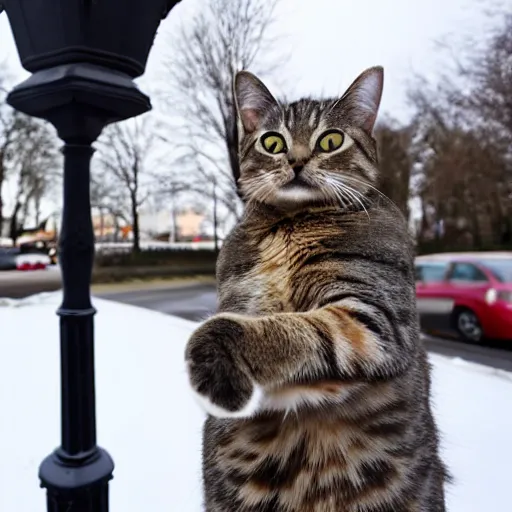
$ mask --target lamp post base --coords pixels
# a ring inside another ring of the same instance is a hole
[[[96,447],[88,453],[70,457],[60,449],[55,450],[51,455],[44,459],[40,467],[39,474],[41,486],[47,489],[47,512],[108,512],[108,483],[111,479],[114,466],[113,460],[107,452],[101,448]]]

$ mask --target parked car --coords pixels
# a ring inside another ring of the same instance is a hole
[[[19,270],[24,271],[45,270],[51,263],[50,257],[48,255],[40,253],[28,253],[16,256],[16,269]]]
[[[12,270],[16,269],[16,259],[20,252],[18,248],[8,247],[0,247],[0,270]]]
[[[457,332],[463,340],[474,343],[480,343],[486,339],[512,340],[512,252],[477,252],[473,253],[456,253],[436,254],[417,257],[415,262],[416,278],[416,295],[422,326],[428,330],[444,331],[448,330]]]
[[[42,254],[47,255],[50,259],[50,264],[53,265],[57,264],[58,259],[57,246],[57,242],[54,240],[29,240],[19,244],[20,254]]]

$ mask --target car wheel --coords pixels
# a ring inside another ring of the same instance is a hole
[[[454,321],[456,329],[459,334],[464,341],[477,344],[482,342],[484,338],[483,330],[479,320],[475,313],[471,309],[462,308],[457,310],[456,309]]]

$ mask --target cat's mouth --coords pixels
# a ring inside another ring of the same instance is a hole
[[[291,189],[296,188],[309,189],[313,189],[313,186],[305,181],[299,176],[297,176],[283,186],[282,189]]]

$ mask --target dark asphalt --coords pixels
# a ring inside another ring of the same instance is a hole
[[[216,308],[216,298],[215,287],[211,284],[199,284],[194,283],[187,285],[168,284],[155,287],[150,285],[124,291],[101,292],[95,295],[122,303],[129,304],[177,316],[194,321],[201,321],[213,313]],[[499,345],[495,344],[491,346],[475,346],[451,339],[436,338],[426,335],[425,341],[429,351],[478,363],[512,372],[512,343]],[[52,268],[46,271],[28,272],[0,272],[0,297],[8,297],[19,298],[43,291],[52,291],[60,288],[61,284],[58,269]]]
[[[216,308],[216,295],[214,286],[206,284],[195,285],[154,289],[146,289],[98,294],[98,296],[111,300],[179,316],[188,320],[201,321],[214,312]],[[505,370],[512,371],[512,344],[508,351],[505,347],[493,346],[474,346],[458,341],[425,336],[425,341],[429,351],[452,357],[459,357],[465,360]]]
[[[4,270],[0,271],[0,297],[17,298],[23,298],[37,293],[54,291],[61,288],[61,278],[59,268],[52,266],[45,270],[28,271]]]
[[[214,285],[204,284],[193,284],[182,286],[171,286],[164,288],[153,288],[128,291],[120,291],[99,293],[95,294],[99,297],[122,303],[129,304],[195,321],[200,321],[204,319],[215,312],[216,306],[216,293]]]

